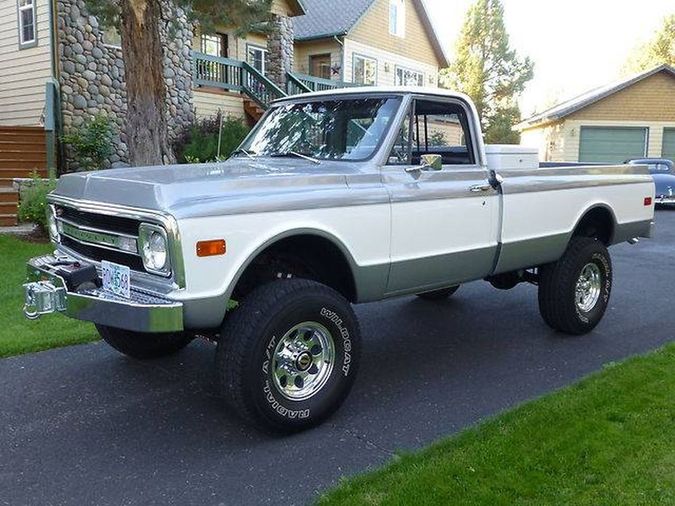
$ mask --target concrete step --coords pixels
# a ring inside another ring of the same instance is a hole
[[[18,222],[16,214],[0,214],[0,226],[15,226],[19,223]]]

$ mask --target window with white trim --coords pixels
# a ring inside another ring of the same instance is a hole
[[[36,15],[36,11],[35,0],[18,0],[18,11],[19,33],[19,43],[20,47],[29,47],[37,44]]]
[[[375,85],[377,81],[377,60],[360,55],[354,54],[353,57],[353,82],[358,84],[369,85]]]
[[[396,66],[395,84],[398,86],[424,86],[424,73],[417,71]]]
[[[405,37],[405,0],[390,0],[389,7],[389,34],[400,37]]]
[[[267,65],[268,50],[261,47],[248,44],[247,47],[247,62],[253,67],[265,76]]]

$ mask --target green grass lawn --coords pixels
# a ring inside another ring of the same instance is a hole
[[[575,385],[517,408],[415,454],[402,456],[382,470],[348,480],[321,498],[320,505],[450,505],[467,504],[486,505],[529,504],[640,505],[675,504],[675,344],[660,351],[607,368]]]
[[[0,358],[8,356],[96,340],[98,336],[93,325],[74,320],[60,315],[47,315],[36,321],[29,321],[22,315],[23,299],[22,285],[25,280],[26,269],[25,265],[28,258],[53,251],[50,245],[22,241],[13,237],[0,235],[0,260],[2,267],[2,274],[0,278]]]

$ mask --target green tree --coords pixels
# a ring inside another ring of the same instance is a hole
[[[655,67],[662,64],[667,64],[675,67],[675,14],[671,14],[664,18],[661,26],[653,36],[650,41],[635,48],[629,57],[624,68],[624,73],[628,74],[641,72]]]
[[[131,165],[146,165],[161,164],[175,159],[168,138],[166,102],[166,88],[163,76],[163,41],[161,37],[161,26],[174,18],[175,8],[181,8],[187,13],[191,21],[198,23],[205,32],[218,25],[238,26],[240,30],[245,31],[255,24],[268,19],[272,0],[86,0],[87,5],[105,26],[114,27],[119,31],[125,68],[127,99],[126,129]]]
[[[490,142],[509,143],[518,143],[519,135],[510,129],[520,119],[520,113],[517,103],[517,99],[524,89],[525,85],[533,76],[533,63],[528,57],[522,58],[510,47],[508,34],[504,22],[504,9],[500,0],[477,0],[468,10],[461,32],[456,44],[454,61],[451,66],[441,71],[441,85],[465,93],[471,97],[476,105],[486,137]]]

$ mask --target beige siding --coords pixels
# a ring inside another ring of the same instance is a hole
[[[39,125],[44,107],[45,84],[51,76],[51,61],[49,7],[48,0],[36,0],[37,30],[38,44],[34,47],[19,50],[19,38],[16,0],[0,0],[0,125]]]
[[[539,153],[539,159],[542,161],[576,161],[578,158],[578,154],[572,158],[566,158],[565,151],[566,141],[568,144],[572,141],[566,138],[565,127],[565,122],[560,122],[555,124],[551,124],[544,127],[525,130],[521,134],[520,144],[529,147],[537,148]]]
[[[675,121],[675,77],[664,72],[660,72],[645,79],[631,86],[570,115],[565,119],[572,120],[636,121]]]
[[[405,31],[404,38],[389,34],[389,0],[377,0],[370,8],[355,27],[349,32],[348,37],[354,41],[379,48],[386,52],[403,56],[432,66],[439,67],[440,63],[437,57],[428,33],[417,10],[417,1],[406,0],[405,11]]]
[[[215,115],[220,111],[226,116],[244,118],[243,100],[241,95],[233,93],[228,93],[213,91],[198,90],[194,90],[194,102],[196,113],[199,118],[207,117]]]
[[[310,57],[314,55],[331,54],[331,66],[342,67],[342,47],[338,42],[333,39],[326,40],[321,40],[302,42],[296,42],[294,48],[294,70],[299,73],[310,74]],[[334,75],[333,79],[340,79],[341,75]]]
[[[353,58],[354,54],[371,58],[377,60],[377,80],[376,84],[382,86],[390,86],[395,84],[396,67],[399,66],[411,70],[422,72],[425,76],[425,86],[437,86],[437,81],[438,67],[435,65],[431,65],[415,59],[406,57],[386,51],[378,47],[370,46],[348,38],[344,40],[344,52],[343,77],[346,82],[353,82]]]
[[[271,12],[276,15],[293,17],[294,13],[294,10],[288,2],[284,0],[273,0],[271,7]]]
[[[229,27],[217,27],[216,32],[228,35],[228,54],[229,58],[236,59],[242,61],[246,61],[247,57],[247,45],[250,44],[261,47],[267,47],[267,39],[265,35],[254,33],[249,33],[244,36],[237,36],[235,28]],[[193,48],[200,51],[200,35],[198,31],[193,39]]]

